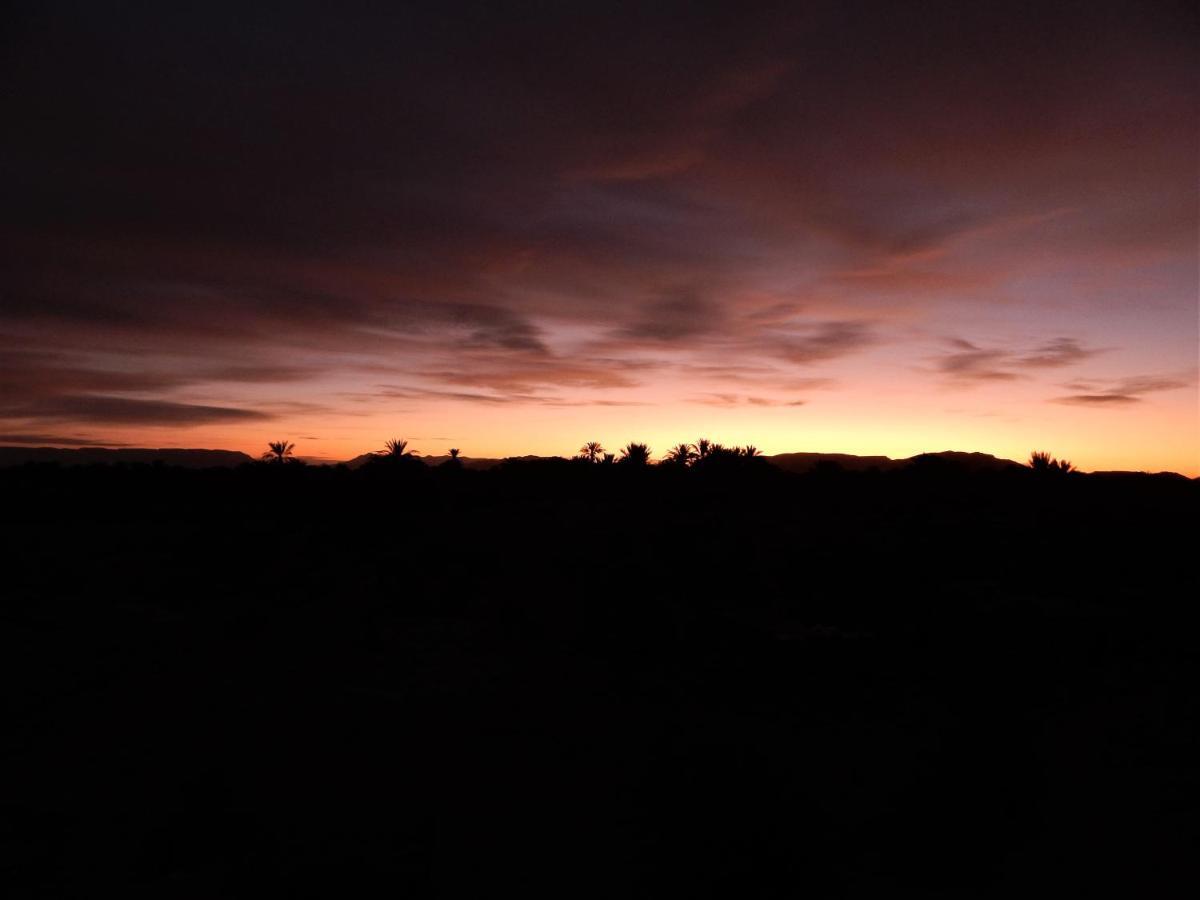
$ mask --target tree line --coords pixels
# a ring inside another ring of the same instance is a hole
[[[702,437],[693,443],[680,443],[670,448],[656,465],[679,467],[708,467],[716,464],[752,461],[766,462],[758,448],[752,445],[728,447]],[[634,467],[654,465],[652,449],[646,443],[631,442],[619,449],[619,455],[607,451],[599,441],[589,441],[584,444],[572,459],[594,465],[620,465]],[[1050,475],[1064,475],[1076,472],[1076,467],[1068,460],[1056,458],[1048,451],[1032,451],[1026,465],[1036,473]],[[294,454],[295,444],[284,440],[268,442],[268,450],[262,454],[262,461],[278,464],[302,462]],[[408,449],[408,440],[394,438],[386,441],[383,449],[374,452],[374,457],[381,460],[417,460],[417,453]],[[461,465],[459,448],[449,448],[449,463],[452,467]]]

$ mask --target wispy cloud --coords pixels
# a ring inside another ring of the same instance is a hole
[[[982,348],[964,339],[957,338],[949,340],[952,350],[935,359],[935,367],[943,375],[953,380],[963,382],[979,382],[1012,380],[1021,376],[1000,367],[1011,361],[1012,355],[1006,351]]]
[[[57,396],[34,404],[11,406],[0,409],[0,419],[31,421],[62,421],[117,425],[170,425],[185,426],[223,422],[267,421],[274,418],[271,414],[257,410],[113,396],[80,394]]]
[[[1055,338],[1027,349],[1003,347],[983,347],[964,338],[948,338],[948,351],[934,358],[935,370],[948,379],[960,383],[978,383],[1010,381],[1026,377],[1028,370],[1065,367],[1083,362],[1101,352],[1097,349],[1085,347],[1076,339],[1064,337]]]
[[[1015,361],[1016,365],[1029,368],[1054,368],[1077,364],[1094,356],[1103,351],[1097,349],[1084,347],[1075,339],[1060,337],[1047,342],[1018,357]]]
[[[702,405],[721,407],[732,407],[746,405],[764,407],[793,407],[805,405],[807,401],[802,399],[783,400],[767,397],[716,392],[695,395],[690,401]]]
[[[857,321],[831,321],[818,324],[801,333],[781,337],[774,341],[773,348],[776,355],[791,363],[808,364],[834,359],[860,351],[877,342],[877,336],[869,323]]]
[[[15,432],[74,432],[68,422],[189,426],[279,421],[335,441],[356,430],[323,423],[401,403],[471,443],[482,407],[503,405],[513,431],[531,428],[546,405],[604,406],[730,395],[739,407],[798,402],[833,382],[867,419],[892,374],[914,398],[928,379],[1011,390],[1094,362],[1102,375],[1184,366],[1195,329],[1194,55],[1169,4],[1089,21],[1042,3],[1018,35],[985,3],[953,16],[848,17],[840,5],[686,10],[646,4],[634,17],[556,7],[536,16],[444,15],[432,5],[406,12],[336,18],[298,4],[285,21],[261,9],[214,17],[198,33],[150,5],[117,18],[88,3],[60,15],[30,3],[21,28],[72,49],[50,66],[37,39],[6,46],[6,86],[12,99],[4,156],[15,172],[5,196],[0,346],[25,348],[0,357],[0,413]],[[1063,401],[1101,407],[1133,403],[1154,389],[1114,382],[1063,390]],[[928,333],[952,335],[915,376],[896,362]],[[1144,301],[1148,314],[1132,329],[1113,313]],[[280,78],[277,61],[293,59],[306,78]],[[1097,349],[1121,342],[1122,371]],[[872,53],[844,53],[847,39]]]
[[[689,291],[651,303],[640,311],[636,320],[618,331],[618,337],[668,342],[674,342],[709,333],[720,326],[725,317],[725,312],[714,302]]]
[[[581,400],[545,393],[532,393],[504,392],[490,393],[448,390],[408,386],[397,386],[383,385],[374,393],[356,395],[363,400],[454,400],[473,404],[496,405],[511,405],[530,404],[567,407],[588,406],[636,406],[643,405],[640,401],[605,398],[590,398]]]
[[[1132,376],[1117,380],[1086,380],[1069,383],[1065,387],[1077,392],[1053,398],[1052,402],[1091,407],[1123,406],[1140,402],[1145,394],[1181,389],[1193,386],[1195,379],[1167,376]]]
[[[129,446],[124,443],[76,436],[45,433],[13,432],[0,433],[0,444],[72,447],[114,447]]]

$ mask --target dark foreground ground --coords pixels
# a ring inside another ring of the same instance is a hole
[[[241,897],[283,896],[860,897],[1193,896],[1200,793],[1195,545],[1198,484],[1181,479],[960,473],[945,465],[884,474],[783,475],[764,467],[709,474],[544,463],[479,472],[372,467],[354,472],[283,466],[188,472],[161,468],[0,470],[3,524],[0,864],[6,896]]]

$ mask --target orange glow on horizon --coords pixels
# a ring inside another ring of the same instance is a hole
[[[185,433],[166,429],[113,430],[112,441],[133,446],[233,449],[258,457],[270,439],[283,437],[296,443],[296,455],[322,461],[343,461],[381,448],[388,437],[406,437],[411,449],[424,456],[440,456],[457,446],[465,457],[572,456],[585,441],[598,440],[613,453],[630,440],[649,444],[658,459],[672,445],[705,437],[729,446],[751,444],[767,455],[796,452],[842,453],[906,458],[920,453],[950,450],[986,453],[1024,463],[1032,450],[1045,449],[1085,470],[1173,471],[1192,477],[1200,476],[1200,429],[1195,412],[1196,392],[1192,390],[1121,412],[1117,429],[1110,415],[1053,403],[1014,406],[1012,413],[972,414],[944,410],[945,406],[968,398],[956,393],[931,396],[899,390],[883,404],[875,395],[846,391],[831,392],[798,407],[708,407],[694,403],[610,407],[583,405],[573,408],[446,407],[348,417],[296,418],[232,427],[196,427]]]

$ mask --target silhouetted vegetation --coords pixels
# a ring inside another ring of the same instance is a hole
[[[268,443],[268,450],[263,455],[262,460],[280,464],[287,462],[293,461],[294,444],[286,441],[273,441]]]
[[[621,456],[618,461],[624,465],[645,467],[650,464],[651,458],[651,453],[650,449],[647,445],[639,443],[632,442],[621,449]]]
[[[675,446],[670,449],[665,456],[663,462],[671,465],[682,466],[687,466],[694,460],[696,455],[694,450],[690,444],[683,443]]]
[[[1030,455],[1029,465],[1032,470],[1041,474],[1052,474],[1063,475],[1075,471],[1075,467],[1068,461],[1055,459],[1049,452],[1035,451]]]
[[[406,896],[479,896],[516,884],[528,895],[947,897],[1100,894],[1140,884],[1128,896],[1167,896],[1190,864],[1188,790],[1197,782],[1194,524],[1199,485],[1181,477],[1082,475],[1050,479],[1031,466],[981,468],[967,457],[926,456],[894,470],[819,464],[803,475],[781,471],[753,450],[699,442],[653,466],[645,444],[626,445],[618,465],[597,443],[594,459],[509,460],[490,469],[426,464],[400,441],[359,468],[273,465],[188,471],[167,466],[24,466],[0,470],[5,551],[5,880],[13,896],[87,896],[98,885],[163,896],[369,895],[380,881]]]
[[[412,456],[412,452],[407,450],[408,441],[401,439],[391,439],[385,442],[385,446],[384,455],[396,458]]]
[[[583,445],[580,450],[580,457],[593,464],[601,461],[604,454],[604,449],[600,442],[593,441]]]

